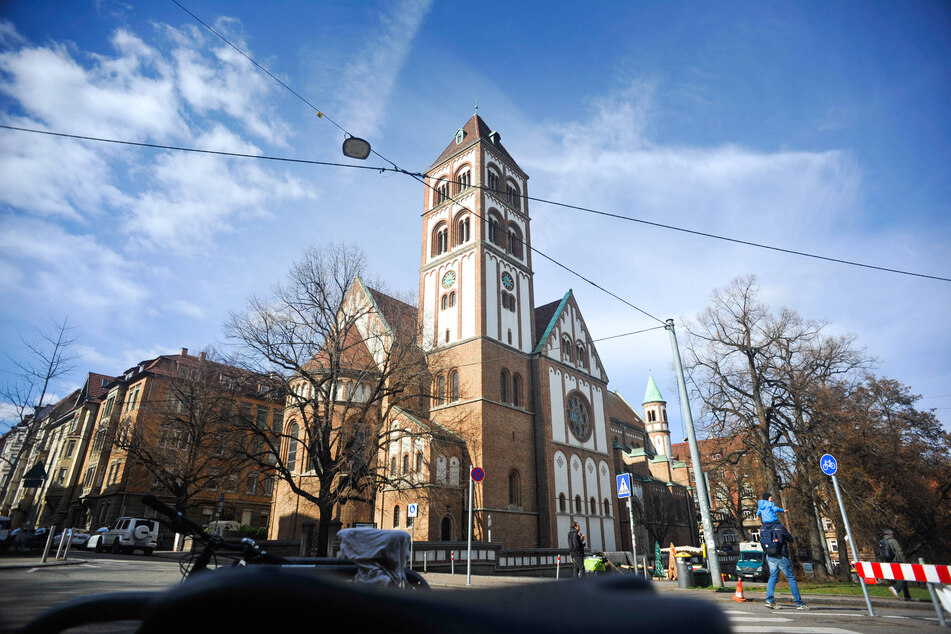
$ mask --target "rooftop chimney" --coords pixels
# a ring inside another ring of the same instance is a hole
[[[183,347],[183,348],[180,349],[180,356],[187,356],[188,354],[188,349]]]
[[[206,352],[202,351],[201,353],[200,351],[199,358],[200,362],[204,362],[206,359]]]

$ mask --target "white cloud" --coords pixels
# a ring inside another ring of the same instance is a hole
[[[95,234],[71,235],[60,226],[37,220],[8,217],[0,221],[0,268],[18,270],[18,275],[0,278],[0,289],[5,297],[19,301],[27,300],[30,306],[51,311],[55,315],[59,306],[69,306],[76,310],[93,312],[114,311],[141,303],[150,295],[137,278],[138,266],[114,251]]]
[[[344,96],[336,108],[340,114],[335,118],[356,136],[371,137],[378,135],[395,81],[401,71],[412,44],[432,4],[432,0],[403,0],[397,5],[384,5],[392,9],[380,17],[380,30],[370,35],[367,42],[345,66],[338,93]]]
[[[199,306],[193,303],[182,300],[177,300],[170,303],[168,307],[173,312],[195,319],[204,319],[206,315],[205,311]]]

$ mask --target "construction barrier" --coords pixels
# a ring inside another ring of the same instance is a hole
[[[946,584],[951,584],[951,566],[945,565],[914,564],[910,563],[895,563],[861,562],[853,563],[857,573],[860,577],[868,578],[911,581]]]

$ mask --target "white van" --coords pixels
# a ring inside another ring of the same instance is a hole
[[[131,553],[137,549],[142,550],[145,555],[151,555],[157,545],[159,523],[155,520],[140,518],[120,517],[114,523],[101,537],[96,546],[96,551],[101,552],[105,550],[109,550],[114,553]]]

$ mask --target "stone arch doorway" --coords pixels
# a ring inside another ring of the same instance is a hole
[[[442,519],[440,527],[440,541],[452,541],[452,534],[453,522],[451,517],[448,515]]]

